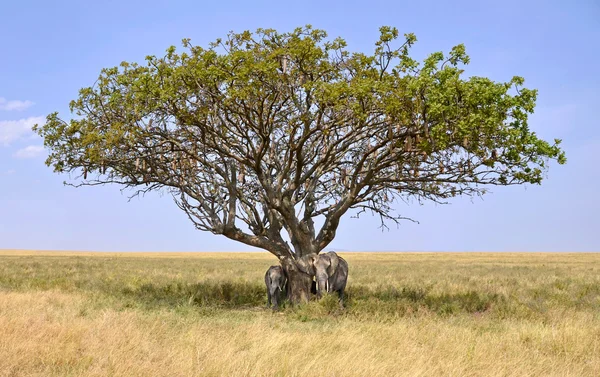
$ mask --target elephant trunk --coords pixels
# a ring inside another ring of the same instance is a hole
[[[317,293],[320,298],[322,296],[324,292],[329,292],[329,284],[327,275],[317,275]]]

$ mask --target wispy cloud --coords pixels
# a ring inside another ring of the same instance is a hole
[[[13,142],[33,135],[32,128],[36,123],[42,124],[46,121],[44,117],[30,117],[24,119],[9,121],[0,121],[0,146],[9,146]]]
[[[43,146],[31,145],[24,148],[20,149],[12,155],[14,156],[12,157],[23,159],[34,158],[40,156],[44,151],[44,150]]]
[[[2,97],[0,97],[0,110],[7,111],[21,111],[26,109],[34,105],[34,102],[27,100],[23,101],[17,100],[8,100]]]

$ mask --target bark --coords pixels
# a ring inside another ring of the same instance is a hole
[[[310,298],[310,292],[312,281],[312,276],[299,269],[296,261],[289,257],[284,257],[280,260],[286,274],[287,279],[287,290],[288,300],[293,304],[308,302]]]

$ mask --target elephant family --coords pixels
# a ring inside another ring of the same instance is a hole
[[[286,277],[283,268],[280,266],[270,266],[265,275],[265,282],[267,290],[268,302],[268,308],[272,305],[274,310],[278,310],[282,298],[285,297],[286,281]]]
[[[324,292],[332,293],[337,292],[341,301],[343,301],[348,275],[348,263],[334,252],[328,252],[321,254],[310,254],[303,257],[298,261],[298,267],[304,272],[316,277],[316,286],[317,296],[320,298]]]

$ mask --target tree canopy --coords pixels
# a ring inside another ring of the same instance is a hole
[[[47,162],[55,171],[72,173],[74,186],[116,184],[133,190],[134,195],[166,189],[197,228],[270,251],[275,255],[296,257],[320,251],[334,239],[340,218],[350,210],[378,214],[383,224],[403,220],[392,203],[411,200],[445,203],[451,196],[484,194],[489,185],[540,184],[551,160],[566,161],[557,139],[552,144],[537,137],[528,127],[528,115],[534,111],[537,91],[523,87],[524,79],[518,76],[505,83],[482,77],[465,77],[463,67],[470,62],[463,45],[456,45],[449,53],[435,52],[419,63],[408,55],[417,38],[412,33],[400,37],[397,28],[382,27],[372,53],[350,52],[343,38],[328,39],[326,32],[308,26],[283,33],[268,28],[229,34],[205,48],[193,45],[189,39],[183,39],[183,53],[170,46],[163,57],[147,56],[145,64],[123,62],[117,67],[103,69],[96,83],[80,90],[79,97],[70,104],[74,119],[64,120],[56,112],[48,115],[46,123],[35,127],[50,152]],[[282,230],[287,232],[291,245],[286,242]]]

